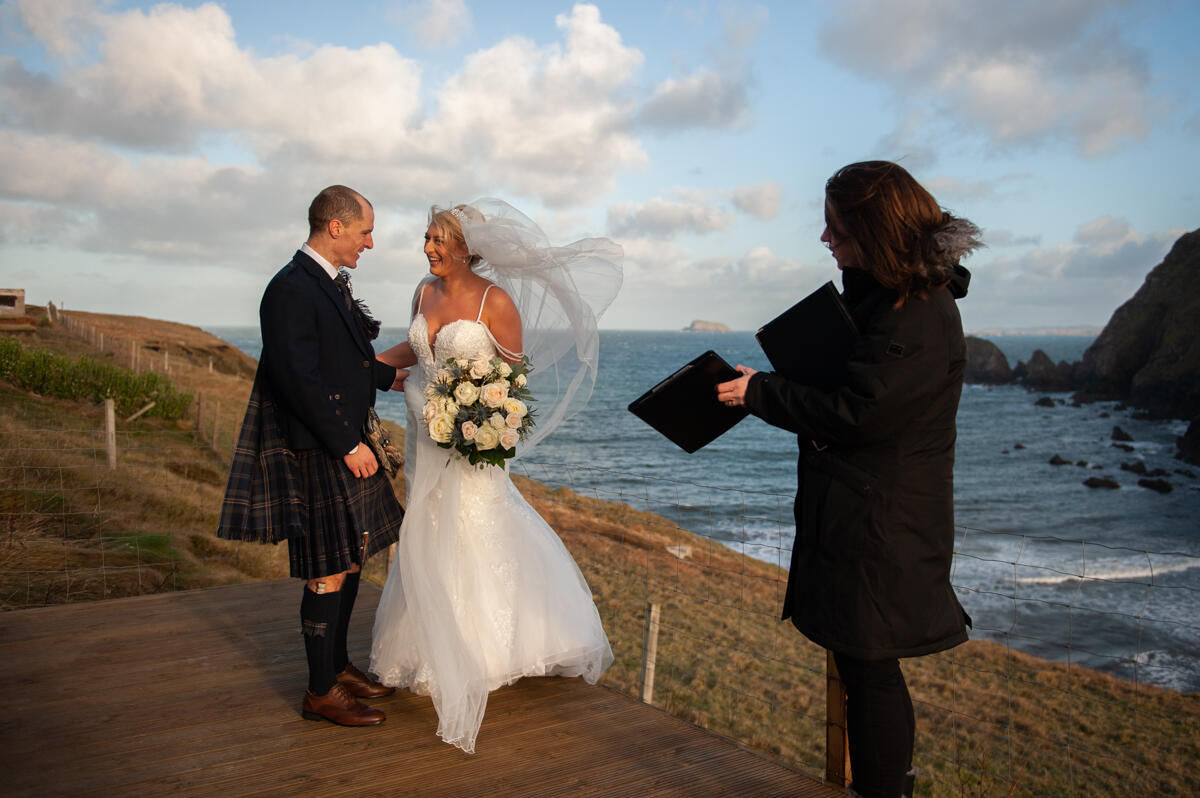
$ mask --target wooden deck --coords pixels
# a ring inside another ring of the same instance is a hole
[[[106,795],[111,796],[359,795],[482,796],[838,796],[846,793],[617,692],[574,679],[528,679],[492,694],[473,757],[441,742],[435,735],[436,718],[429,699],[404,692],[371,703],[389,715],[382,726],[353,729],[301,719],[299,705],[306,679],[298,616],[299,582],[279,581],[0,613],[0,683],[9,697],[0,720],[0,790],[6,796]],[[351,628],[351,650],[364,668],[379,589],[364,582]]]

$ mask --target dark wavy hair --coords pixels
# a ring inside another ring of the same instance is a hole
[[[864,161],[841,167],[826,183],[826,223],[832,233],[849,243],[857,266],[869,272],[881,284],[896,291],[898,295],[897,308],[912,297],[923,298],[930,292],[948,284],[960,259],[980,245],[978,228],[968,220],[956,217],[943,210],[930,193],[900,165],[886,161]]]

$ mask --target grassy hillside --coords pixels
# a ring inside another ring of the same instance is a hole
[[[231,543],[213,537],[233,436],[247,399],[254,362],[194,327],[127,317],[72,314],[105,334],[106,352],[99,354],[95,333],[46,325],[18,336],[23,345],[129,364],[134,347],[142,366],[167,360],[170,378],[183,390],[205,397],[205,416],[173,421],[144,417],[118,424],[118,468],[106,467],[102,407],[35,396],[0,381],[0,445],[5,453],[0,475],[0,516],[6,542],[0,553],[0,607],[10,608],[287,576],[285,548]],[[662,608],[654,702],[683,717],[818,774],[824,766],[825,654],[777,619],[786,573],[678,528],[660,516],[516,477],[517,485],[564,539],[593,588],[617,658],[605,682],[634,695],[638,690],[646,602],[654,601]],[[918,711],[918,764],[924,772],[920,795],[1192,795],[1200,792],[1200,698],[1119,681],[1084,668],[1048,663],[987,642],[973,641],[953,651],[904,663]],[[383,580],[383,558],[374,558],[366,577]],[[681,560],[666,549],[689,545],[691,555]]]

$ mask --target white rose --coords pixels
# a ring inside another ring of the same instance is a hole
[[[514,384],[519,388],[524,388],[527,384],[527,379],[525,374],[518,374],[514,380]]]
[[[507,396],[507,390],[506,386],[498,382],[492,382],[484,385],[479,392],[479,397],[485,406],[492,408],[499,408]]]
[[[519,440],[520,436],[517,430],[513,429],[507,429],[500,434],[499,440],[499,444],[503,449],[510,450],[515,447]]]
[[[428,425],[437,413],[439,408],[437,402],[431,400],[426,402],[422,409],[423,422]]]
[[[504,400],[502,407],[506,414],[516,414],[520,417],[524,417],[529,410],[523,401],[510,397]]]
[[[442,413],[438,413],[432,420],[429,425],[429,432],[431,439],[439,443],[448,443],[451,439],[455,424],[454,417],[448,414]]]
[[[501,377],[508,378],[512,373],[512,368],[507,362],[501,361],[498,367]]]
[[[474,379],[482,379],[492,372],[492,365],[487,359],[481,357],[470,363],[470,376]]]
[[[455,387],[454,394],[455,399],[462,405],[469,405],[474,403],[480,396],[480,390],[471,382],[464,381]]]
[[[508,414],[505,418],[505,423],[508,428],[516,430],[520,428],[522,424],[522,416],[519,414],[514,412]]]
[[[473,440],[479,428],[473,421],[466,421],[461,426],[461,430],[463,439],[468,441]]]
[[[474,437],[474,443],[477,449],[482,450],[487,450],[495,448],[500,439],[500,435],[496,428],[488,424],[486,424],[479,428]]]
[[[463,358],[459,358],[454,361],[456,366],[460,369],[464,371],[468,369],[469,365],[468,361]]]
[[[450,397],[444,397],[439,400],[439,412],[447,414],[453,417],[457,416],[459,409],[458,405]]]
[[[506,425],[505,417],[498,413],[494,413],[489,417],[488,422],[490,425],[498,430],[504,429]]]

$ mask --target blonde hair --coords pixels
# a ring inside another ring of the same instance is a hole
[[[476,210],[465,204],[460,204],[448,209],[435,205],[431,206],[429,216],[430,223],[438,226],[442,232],[462,244],[469,254],[468,266],[473,268],[482,260],[479,256],[471,253],[465,239],[462,224],[464,218],[474,221],[483,221],[484,217]]]

